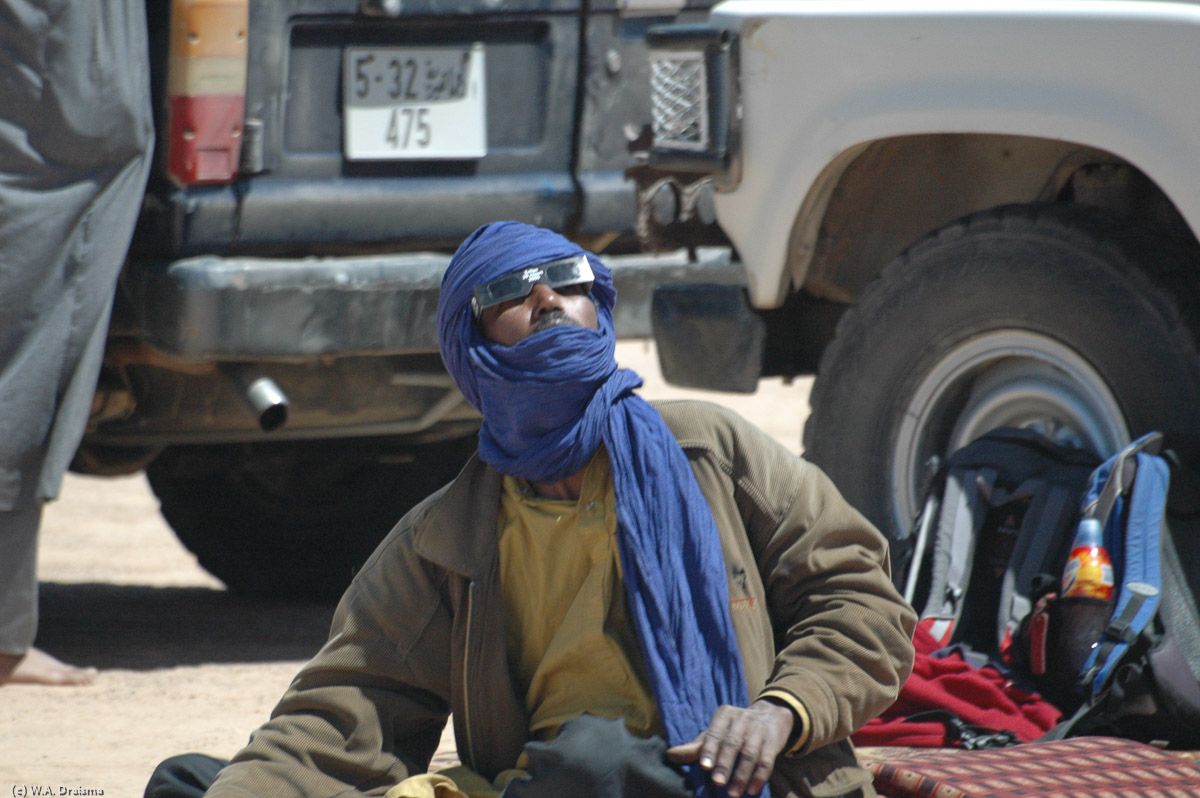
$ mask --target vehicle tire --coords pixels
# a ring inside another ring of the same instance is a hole
[[[70,472],[95,476],[126,476],[141,472],[161,451],[161,447],[130,447],[93,444],[86,442],[80,444],[69,466]]]
[[[821,360],[804,435],[806,456],[826,471],[850,501],[894,539],[906,536],[917,510],[919,489],[932,455],[943,457],[992,428],[1009,425],[1035,429],[1058,441],[1106,455],[1146,430],[1193,435],[1200,426],[1200,364],[1190,322],[1182,313],[1196,308],[1189,285],[1179,281],[1181,259],[1172,247],[1101,213],[1067,206],[1013,206],[973,215],[931,234],[891,262],[843,316]]]
[[[169,447],[146,469],[150,484],[161,503],[161,511],[178,536],[203,567],[235,591],[246,594],[326,600],[339,598],[354,574],[386,534],[411,507],[454,477],[477,445],[475,436],[398,450],[374,441],[287,442],[266,444],[183,446]]]

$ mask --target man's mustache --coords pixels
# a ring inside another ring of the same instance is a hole
[[[540,317],[530,329],[530,335],[552,327],[562,325],[583,326],[569,316],[563,310],[558,309],[549,311]]]

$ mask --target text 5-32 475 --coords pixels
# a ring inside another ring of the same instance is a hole
[[[486,153],[485,47],[479,42],[470,45],[415,48],[350,47],[344,52],[343,83],[344,152],[348,160],[413,159],[478,159]]]

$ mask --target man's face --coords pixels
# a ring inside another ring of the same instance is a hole
[[[529,293],[482,308],[479,314],[478,322],[485,337],[496,343],[511,347],[530,335],[560,324],[565,324],[594,329],[599,328],[595,305],[590,296],[590,281],[553,287],[539,281],[533,285]],[[592,278],[589,270],[586,277]]]

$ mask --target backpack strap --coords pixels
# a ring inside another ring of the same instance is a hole
[[[1161,444],[1160,433],[1151,433],[1135,441],[1097,468],[1084,501],[1083,516],[1099,519],[1106,527],[1106,545],[1112,545],[1114,561],[1122,564],[1121,585],[1116,605],[1099,643],[1085,662],[1078,683],[1088,697],[1071,717],[1061,722],[1040,739],[1053,740],[1066,738],[1078,729],[1084,732],[1116,711],[1106,687],[1115,669],[1131,645],[1137,642],[1156,612],[1161,591],[1160,548],[1169,482],[1169,469],[1166,461],[1155,454]]]
[[[1081,681],[1094,695],[1102,691],[1116,663],[1146,627],[1157,610],[1162,581],[1160,566],[1160,541],[1169,482],[1169,471],[1166,461],[1159,457],[1135,449],[1134,457],[1127,460],[1110,475],[1110,482],[1114,479],[1124,483],[1126,474],[1135,473],[1124,525],[1122,560],[1122,583],[1114,612],[1101,640],[1084,665]],[[1098,516],[1109,525],[1120,524],[1121,520],[1116,514],[1106,517]],[[1103,502],[1108,486],[1104,486],[1097,509],[1103,511]]]
[[[1127,536],[1135,569],[1140,555],[1157,564],[1161,578],[1157,592],[1149,581],[1139,584],[1124,575],[1118,607],[1096,650],[1095,659],[1079,686],[1090,696],[1073,716],[1052,729],[1043,739],[1057,739],[1078,734],[1120,734],[1130,728],[1180,747],[1194,748],[1200,745],[1200,670],[1194,650],[1200,624],[1188,574],[1178,556],[1177,543],[1194,540],[1194,523],[1175,517],[1159,524],[1136,513],[1139,499],[1132,499]],[[1148,524],[1151,537],[1157,529],[1159,550],[1137,543]],[[1137,482],[1145,481],[1155,467],[1142,460],[1136,463]],[[1135,719],[1132,727],[1123,726],[1126,717]],[[1117,500],[1113,513],[1120,513],[1121,500]],[[1147,713],[1146,698],[1152,707],[1153,716]],[[1175,523],[1182,523],[1183,530],[1173,529]],[[1106,663],[1108,676],[1102,675]],[[1140,625],[1140,634],[1132,631]]]
[[[1168,706],[1170,712],[1194,731],[1200,723],[1200,685],[1183,652],[1171,635],[1167,635],[1147,653],[1157,687],[1162,697],[1162,702]]]
[[[1071,736],[1075,729],[1099,714],[1100,708],[1099,704],[1086,700],[1069,719],[1061,721],[1036,740],[1036,742],[1045,742],[1065,739]]]
[[[949,644],[961,612],[971,572],[977,534],[986,514],[987,498],[996,480],[997,469],[985,467],[959,470],[951,469],[946,476],[934,545],[930,589],[927,603],[921,615],[923,625],[941,645]]]
[[[1054,551],[1061,545],[1063,536],[1070,534],[1071,522],[1077,510],[1078,493],[1060,484],[1048,484],[1042,479],[1027,480],[1012,496],[1013,500],[1028,494],[1031,502],[1022,520],[1011,556],[1005,569],[1001,585],[997,619],[997,644],[1002,652],[1024,618],[1031,612],[1033,605],[1032,586],[1035,579],[1044,569]]]
[[[942,708],[924,711],[905,717],[902,722],[939,722],[946,726],[946,742],[951,746],[958,746],[965,750],[984,750],[1001,748],[1015,745],[1020,742],[1016,732],[1009,730],[997,730],[969,723],[950,711]]]
[[[911,605],[915,596],[918,581],[934,518],[937,514],[939,503],[939,497],[935,491],[929,490],[919,517],[915,535],[910,535],[914,540],[909,561],[904,593],[904,600]]]

